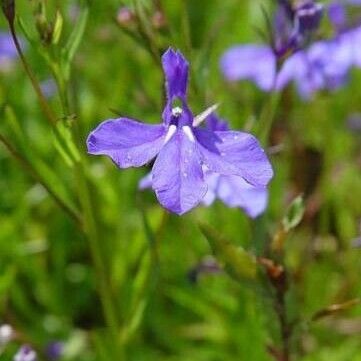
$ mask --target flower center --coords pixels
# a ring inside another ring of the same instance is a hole
[[[172,114],[174,117],[178,117],[183,113],[183,109],[181,107],[175,106],[177,107],[173,107],[172,110]]]

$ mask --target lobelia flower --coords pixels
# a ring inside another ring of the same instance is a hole
[[[361,0],[346,0],[342,1],[336,1],[330,4],[328,8],[328,16],[333,26],[336,33],[335,39],[340,39],[344,53],[348,56],[351,65],[358,67],[361,67],[361,49],[360,45],[361,39],[361,16],[360,12]],[[350,13],[355,14],[354,19],[349,18]]]
[[[268,193],[267,188],[263,186],[261,187],[254,186],[246,182],[242,177],[231,175],[221,175],[206,169],[203,169],[208,188],[207,192],[202,201],[205,206],[209,206],[218,198],[224,202],[228,206],[232,208],[237,207],[243,209],[252,219],[263,213],[267,205],[268,197]],[[229,131],[228,123],[214,114],[212,114],[207,117],[206,122],[207,129],[214,131]],[[142,190],[152,187],[152,178],[150,173],[140,180],[139,185],[139,189]]]
[[[120,168],[139,167],[148,163],[156,157],[151,173],[151,185],[161,205],[170,211],[180,215],[190,210],[199,204],[207,193],[207,186],[204,169],[224,175],[235,175],[243,178],[250,184],[261,187],[265,187],[273,176],[272,168],[265,153],[254,136],[246,133],[233,131],[214,131],[198,128],[201,121],[205,119],[214,108],[210,108],[195,118],[187,105],[188,63],[181,53],[170,48],[164,54],[162,58],[163,69],[165,74],[167,101],[162,115],[163,123],[158,125],[145,124],[128,118],[110,119],[100,124],[95,130],[91,132],[87,140],[88,153],[98,155],[108,155]],[[177,100],[182,106],[174,106]]]
[[[21,346],[17,353],[15,355],[13,359],[15,361],[37,361],[37,355],[35,351],[28,345],[23,345],[25,346]]]
[[[60,341],[55,341],[48,343],[45,349],[45,353],[48,359],[54,361],[60,359],[64,353],[64,343]]]
[[[361,28],[355,28],[346,32],[342,32],[332,39],[315,42],[305,49],[299,49],[286,59],[276,75],[277,57],[285,53],[280,45],[273,50],[271,46],[255,45],[250,45],[234,47],[227,51],[221,61],[221,69],[228,80],[250,79],[263,91],[281,90],[292,81],[295,83],[298,92],[303,99],[310,99],[316,91],[323,89],[334,90],[340,88],[347,81],[349,70],[352,66],[361,66],[361,49],[359,45],[361,41]],[[298,33],[304,34],[306,29],[313,31],[319,22],[321,9],[319,5],[314,4],[313,11],[311,1],[307,1],[295,8],[299,10],[295,15]],[[276,29],[286,28],[279,19],[285,16],[286,10],[276,13]],[[304,10],[311,18],[301,20],[304,15]],[[281,44],[280,42],[274,44]]]

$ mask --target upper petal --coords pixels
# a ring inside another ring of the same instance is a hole
[[[222,201],[230,207],[239,207],[245,210],[245,211],[250,217],[254,218],[263,213],[266,208],[268,200],[268,191],[266,187],[255,187],[244,181],[243,178],[235,176],[220,176],[217,190],[217,194]]]
[[[276,69],[276,60],[271,48],[267,46],[259,45],[243,45],[233,47],[226,51],[221,60],[221,69],[226,79],[232,81],[246,79],[254,81],[259,88],[266,91],[271,90],[274,84]]]
[[[183,131],[178,130],[176,134],[169,140],[160,152],[154,164],[152,171],[152,186],[161,205],[172,212],[181,215],[198,205],[204,196],[207,190],[207,186],[204,180],[199,151],[196,143],[190,140]]]
[[[163,71],[164,71],[166,83],[166,90],[168,99],[173,99],[171,98],[178,97],[185,98],[186,96],[188,80],[188,71],[189,65],[187,61],[184,57],[180,51],[174,51],[171,47],[163,54],[162,59]]]
[[[212,171],[224,175],[235,175],[243,177],[249,183],[256,186],[266,186],[272,177],[273,173],[272,167],[264,151],[255,137],[248,133],[233,131],[220,131],[212,132],[202,129],[195,129],[194,132],[200,145],[203,163]]]
[[[98,155],[108,155],[120,168],[137,167],[144,165],[157,155],[164,143],[165,129],[164,125],[151,125],[142,123],[126,118],[108,120],[102,123],[94,130],[89,135],[87,141],[88,153]]]
[[[204,174],[205,180],[207,184],[207,190],[206,194],[202,200],[202,204],[206,206],[210,206],[214,201],[216,199],[217,195],[218,186],[220,177],[219,174],[207,171]]]

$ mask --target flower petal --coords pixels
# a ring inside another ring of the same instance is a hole
[[[185,99],[187,90],[188,78],[188,71],[189,65],[187,61],[184,57],[179,51],[174,51],[171,47],[162,55],[162,63],[166,81],[166,90],[168,99],[172,99],[175,97],[179,97]]]
[[[166,128],[162,125],[153,125],[145,124],[126,118],[108,120],[100,124],[95,130],[91,132],[87,140],[88,152],[95,155],[108,155],[120,168],[137,167],[144,165],[156,156],[159,152],[164,143],[165,132]]]
[[[246,181],[255,186],[266,186],[272,177],[273,173],[272,167],[264,151],[255,137],[247,133],[232,131],[219,131],[213,132],[203,129],[195,129],[194,133],[200,145],[203,163],[211,171],[224,175],[235,175],[243,177]]]
[[[233,47],[226,51],[221,60],[221,69],[227,80],[232,81],[247,79],[253,81],[261,89],[265,91],[269,91],[273,88],[276,71],[276,60],[271,48],[267,46],[257,45],[244,45]]]
[[[207,192],[205,196],[202,200],[202,204],[206,206],[209,206],[213,203],[217,196],[217,193],[220,176],[216,173],[211,172],[207,171],[206,173],[205,171],[205,179],[208,187]]]
[[[144,190],[152,187],[152,174],[151,172],[147,174],[147,175],[140,179],[140,181],[138,183],[138,189],[143,191]]]
[[[217,194],[222,201],[230,207],[241,207],[250,217],[254,218],[263,213],[267,206],[268,200],[268,191],[266,187],[255,187],[249,184],[240,177],[234,176],[221,176],[219,179]]]
[[[174,213],[181,215],[198,205],[206,193],[207,186],[204,180],[199,151],[196,143],[190,140],[183,131],[178,130],[176,134],[169,140],[160,152],[154,164],[152,171],[152,185],[158,199],[162,206]]]
[[[17,51],[15,47],[11,36],[10,33],[4,32],[0,32],[0,58],[3,59],[7,58],[11,59],[17,57]],[[22,42],[20,39],[20,44],[22,44]]]

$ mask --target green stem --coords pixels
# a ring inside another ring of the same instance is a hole
[[[81,162],[75,167],[78,187],[78,195],[84,214],[84,230],[88,240],[93,261],[96,270],[99,293],[105,319],[114,340],[116,342],[118,335],[118,322],[113,302],[106,270],[102,254],[102,249],[101,245],[102,241],[99,235],[97,222],[96,222],[93,210],[94,206],[91,198],[88,180],[85,175],[85,171],[83,162]]]
[[[266,147],[268,145],[270,132],[271,131],[277,108],[279,102],[280,96],[279,92],[273,90],[268,100],[262,110],[259,120],[259,129],[258,133],[261,144]]]
[[[192,50],[192,43],[191,32],[190,21],[187,6],[187,0],[181,0],[182,12],[181,22],[182,26],[182,30],[186,48],[188,55],[191,56]]]
[[[86,178],[83,162],[79,162],[74,167],[76,171],[79,197],[84,214],[84,231],[88,238],[92,257],[97,273],[99,292],[105,320],[109,328],[116,347],[118,336],[118,324],[115,309],[113,305],[109,284],[106,274],[106,270],[101,252],[101,244],[93,212],[93,208],[88,181]],[[38,97],[42,109],[59,140],[63,143],[56,126],[57,120],[44,95],[36,78],[26,60],[17,38],[13,24],[9,22],[10,31],[16,48],[21,60],[26,73],[27,74]],[[1,137],[0,140],[4,144],[14,157],[19,160],[22,165],[29,170],[32,175],[43,185],[57,202],[59,206],[74,218],[78,219],[79,217],[73,213],[71,209],[53,192],[45,182],[40,179],[38,174],[32,169],[30,164],[17,153],[15,149],[7,142],[5,138]],[[69,103],[65,84],[60,76],[57,81],[61,97],[61,101],[65,114],[69,114]]]
[[[56,124],[57,120],[55,115],[52,110],[48,104],[44,95],[36,78],[27,62],[25,57],[21,49],[21,47],[15,32],[14,25],[9,22],[9,27],[12,38],[24,68],[24,69],[28,76],[37,95],[39,100],[40,105],[47,119],[52,127],[56,128]]]
[[[147,23],[147,18],[144,13],[143,8],[139,0],[133,0],[134,8],[138,19],[139,31],[144,40],[148,47],[153,59],[158,66],[160,63],[160,54],[158,45],[154,36],[154,34],[148,22]]]
[[[107,272],[102,252],[102,240],[100,236],[98,224],[94,212],[95,206],[92,201],[90,185],[86,173],[86,161],[82,155],[80,161],[74,166],[76,175],[78,188],[77,187],[79,201],[80,201],[84,216],[84,230],[88,240],[92,259],[96,272],[98,284],[98,290],[105,320],[110,332],[118,356],[120,357],[119,342],[119,324],[116,311],[114,304],[109,280],[107,276]],[[68,93],[68,82],[59,71],[57,79],[57,83],[58,89],[61,94],[61,102],[64,114],[71,114]],[[79,125],[76,121],[76,127],[73,132],[73,134],[77,140],[77,149],[82,141],[80,136]],[[83,153],[79,151],[81,155]]]

